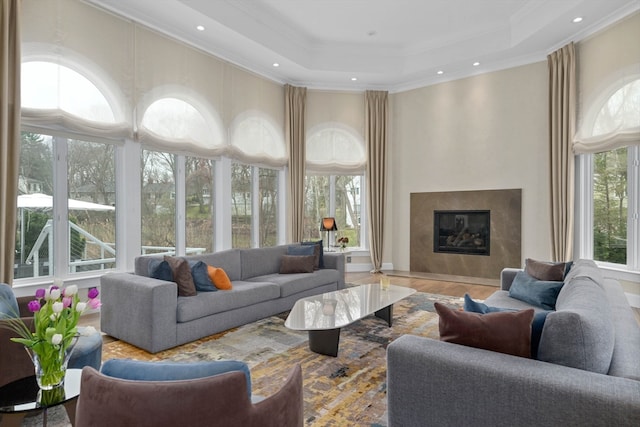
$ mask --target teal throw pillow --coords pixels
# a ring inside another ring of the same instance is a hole
[[[546,310],[555,310],[556,301],[559,293],[564,283],[560,281],[545,281],[537,280],[523,271],[519,271],[516,275],[510,288],[509,292],[509,296],[542,308]]]
[[[301,242],[301,245],[318,245],[319,247],[319,263],[318,268],[324,268],[323,251],[323,240],[319,240],[317,241],[307,241]]]
[[[541,336],[545,321],[549,311],[535,313],[533,319],[531,327],[531,356],[533,359],[537,359],[538,350]],[[505,311],[519,311],[514,309],[495,307],[489,306],[483,303],[475,301],[467,294],[464,295],[464,310],[470,312],[485,314],[485,313]]]
[[[211,280],[208,274],[208,266],[202,261],[189,261],[190,266],[193,280],[197,291],[200,292],[210,292],[217,291],[217,289]]]
[[[153,259],[149,261],[148,268],[148,276],[156,279],[173,282],[173,273],[171,268],[167,261],[159,259]]]

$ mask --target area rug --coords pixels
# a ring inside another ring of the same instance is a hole
[[[245,361],[251,368],[253,394],[268,396],[279,389],[294,363],[301,363],[303,374],[305,426],[387,426],[386,403],[386,346],[401,335],[408,334],[438,338],[438,318],[432,303],[437,301],[453,308],[462,307],[462,298],[424,293],[416,293],[393,305],[393,326],[388,328],[387,323],[373,315],[341,329],[338,357],[330,357],[314,353],[309,350],[307,333],[287,329],[284,325],[287,313],[274,316],[158,353],[152,354],[121,341],[110,342],[103,347],[103,360],[114,358],[130,358],[141,360],[157,361],[161,360],[184,361],[216,360],[229,359]]]

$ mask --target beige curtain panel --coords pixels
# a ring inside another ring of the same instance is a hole
[[[305,122],[306,88],[285,85],[285,138],[289,151],[289,189],[288,193],[289,203],[289,235],[290,241],[302,241],[304,234],[304,193],[305,171]]]
[[[548,55],[549,87],[549,134],[551,185],[551,205],[552,261],[570,261],[573,255],[574,221],[574,155],[572,146],[575,133],[576,101],[575,53],[574,43],[570,44]]]
[[[18,173],[20,146],[20,78],[21,62],[20,39],[20,0],[3,0],[0,6],[0,193],[2,197],[0,205],[0,235],[4,237],[0,241],[0,281],[11,285],[13,280],[13,273],[15,246],[15,239],[17,203]]]
[[[386,161],[388,125],[388,91],[365,91],[365,111],[366,115],[365,126],[365,138],[367,145],[368,166],[367,170],[369,223],[370,235],[370,256],[373,267],[372,272],[376,273],[381,271],[383,256],[383,236],[385,216],[387,172]]]

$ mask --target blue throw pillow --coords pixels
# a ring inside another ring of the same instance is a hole
[[[536,360],[541,336],[545,321],[549,311],[535,313],[532,321],[531,330],[531,357]],[[464,310],[470,312],[485,314],[486,313],[504,311],[519,311],[514,309],[496,307],[492,307],[480,302],[475,301],[467,294],[464,295]]]
[[[250,371],[247,364],[241,361],[227,360],[210,361],[188,362],[163,362],[141,361],[130,359],[110,359],[103,363],[101,369],[102,374],[112,377],[130,380],[147,381],[165,381],[194,379],[223,374],[228,372],[237,371],[243,372],[246,378],[248,395],[251,397],[252,389]]]
[[[319,268],[324,268],[323,253],[323,240],[320,240],[316,241],[309,241],[301,242],[301,245],[318,245],[319,247]]]
[[[292,245],[288,247],[287,251],[287,255],[301,256],[305,256],[314,255],[315,249],[316,248],[312,245]]]
[[[564,283],[560,281],[543,281],[535,279],[522,270],[516,274],[509,291],[509,296],[539,307],[548,310],[555,310],[555,306],[558,295]]]
[[[173,281],[173,273],[171,268],[167,261],[159,259],[153,259],[149,261],[148,268],[148,276],[152,278],[167,281]]]
[[[217,291],[217,288],[215,287],[208,274],[208,266],[202,261],[189,261],[190,266],[193,280],[197,291],[200,292],[208,292]]]
[[[19,317],[19,309],[15,295],[13,291],[9,285],[4,284],[0,284],[0,319],[6,319]]]

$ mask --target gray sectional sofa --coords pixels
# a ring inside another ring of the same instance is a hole
[[[537,360],[509,355],[416,336],[404,335],[388,346],[388,404],[389,426],[546,426],[640,426],[640,328],[619,282],[602,276],[602,272],[592,261],[581,260],[576,262],[566,277],[557,299],[555,310],[547,315],[540,340]],[[519,309],[533,307],[510,297],[508,291],[518,269],[505,269],[501,276],[501,289],[484,302],[489,306]]]
[[[323,254],[324,267],[311,273],[279,274],[282,256],[288,254],[288,244],[274,247],[227,250],[209,254],[183,257],[190,261],[202,261],[206,264],[224,269],[232,283],[232,290],[220,290],[213,292],[200,292],[195,296],[186,297],[178,296],[177,285],[173,283],[148,277],[148,263],[159,256],[141,256],[136,258],[134,273],[112,273],[101,276],[101,328],[102,332],[153,353],[289,310],[297,300],[304,297],[345,288],[345,263],[343,254],[331,252]]]

